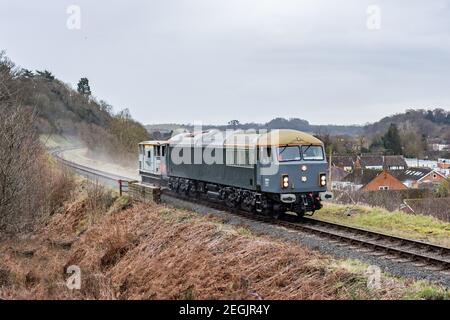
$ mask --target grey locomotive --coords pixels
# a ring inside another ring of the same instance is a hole
[[[321,200],[331,197],[327,190],[327,163],[322,142],[311,135],[296,130],[275,130],[265,133],[237,131],[222,132],[217,130],[212,130],[204,132],[179,134],[167,141],[144,142],[140,146],[140,172],[144,183],[156,178],[166,182],[169,189],[193,198],[202,197],[213,198],[223,202],[231,208],[240,208],[262,214],[278,216],[289,211],[301,216],[318,210],[322,207]]]

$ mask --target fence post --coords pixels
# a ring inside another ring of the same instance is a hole
[[[119,195],[122,196],[122,180],[118,180],[119,184]]]

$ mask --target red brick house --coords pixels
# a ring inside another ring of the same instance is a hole
[[[410,168],[405,170],[383,171],[377,174],[376,177],[367,182],[361,189],[362,192],[378,190],[404,190],[409,188],[414,189],[421,187],[430,187],[441,182],[445,179],[444,175],[434,170],[427,168]]]
[[[424,168],[409,168],[406,170],[393,173],[393,175],[405,185],[410,188],[418,189],[420,185],[426,184],[430,185],[437,184],[441,182],[445,179],[445,176],[439,172],[429,168]]]
[[[385,170],[380,173],[372,180],[361,188],[361,191],[365,192],[369,191],[384,190],[404,190],[409,189],[405,185],[392,174]]]

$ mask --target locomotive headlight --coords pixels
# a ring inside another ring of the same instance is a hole
[[[282,175],[282,182],[281,184],[284,189],[289,187],[289,176],[287,175]]]
[[[325,187],[327,185],[327,181],[326,174],[320,174],[320,186]]]
[[[307,177],[306,176],[302,176],[301,179],[302,182],[307,182]]]
[[[307,171],[308,167],[305,165],[304,164],[301,168],[301,169],[303,172]]]

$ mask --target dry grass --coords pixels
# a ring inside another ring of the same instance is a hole
[[[448,297],[448,293],[440,287],[426,283],[421,284],[384,276],[383,290],[368,290],[366,284],[367,278],[364,265],[336,260],[292,243],[256,236],[244,228],[237,228],[222,224],[211,218],[200,217],[190,212],[154,205],[146,206],[137,204],[130,208],[128,199],[119,198],[108,210],[104,197],[97,197],[99,203],[92,203],[92,192],[85,185],[77,200],[67,205],[65,212],[54,215],[47,226],[32,236],[0,244],[0,297],[31,299],[372,299],[423,298]],[[70,291],[65,286],[66,268],[71,265],[79,265],[82,271],[82,288],[78,291]],[[104,205],[108,214],[98,214],[97,209]],[[96,218],[86,223],[95,212]]]

